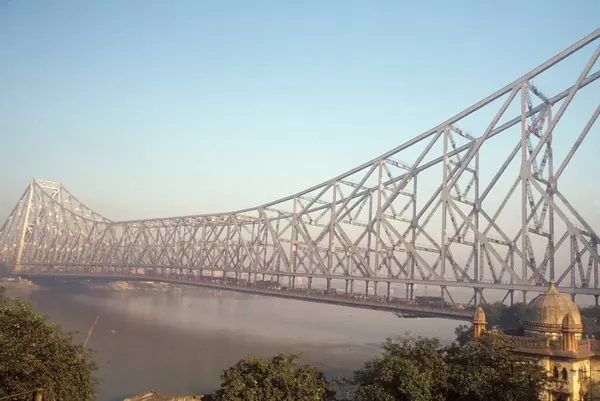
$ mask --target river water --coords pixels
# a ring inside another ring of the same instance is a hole
[[[436,337],[443,341],[452,341],[454,328],[461,322],[439,319],[401,319],[391,313],[220,291],[191,288],[182,293],[145,291],[110,291],[65,287],[28,291],[9,289],[9,295],[29,300],[41,312],[60,325],[64,331],[78,331],[77,339],[82,342],[97,315],[99,320],[88,343],[95,350],[101,381],[99,401],[117,401],[150,389],[173,395],[180,395],[211,391],[218,387],[220,372],[248,354],[266,356],[284,352],[302,352],[302,361],[316,365],[329,376],[348,374],[378,352],[380,343],[388,337],[395,338],[413,335]]]

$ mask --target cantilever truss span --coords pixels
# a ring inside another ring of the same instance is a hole
[[[57,183],[33,179],[0,231],[0,259],[18,271],[24,271],[133,272],[155,270],[195,275],[208,270],[243,273],[265,273],[282,277],[303,276],[406,284],[407,295],[417,283],[436,285],[451,299],[450,287],[474,288],[472,301],[485,300],[483,289],[538,290],[552,279],[572,294],[599,295],[599,256],[597,228],[600,218],[584,218],[585,213],[571,203],[578,193],[576,184],[563,180],[566,167],[574,164],[580,152],[600,144],[596,122],[600,111],[599,69],[596,62],[600,53],[599,29],[520,78],[448,120],[375,159],[337,177],[292,196],[254,208],[229,213],[131,221],[112,221],[93,212]],[[594,173],[595,168],[588,165],[587,169],[574,167],[577,174]],[[587,182],[600,188],[592,179]]]

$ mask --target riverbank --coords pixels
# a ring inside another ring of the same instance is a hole
[[[30,290],[31,291],[38,290],[41,288],[36,284],[30,280],[18,277],[14,278],[15,277],[0,277],[0,285],[8,289]]]

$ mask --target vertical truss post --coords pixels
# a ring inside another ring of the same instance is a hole
[[[222,275],[223,279],[226,277],[228,267],[231,262],[230,251],[233,246],[230,248],[231,227],[234,223],[232,222],[235,217],[236,216],[230,215],[227,222],[225,250]]]
[[[548,213],[549,234],[548,243],[550,257],[549,262],[549,280],[555,280],[555,235],[554,212],[553,202],[547,202],[549,208]],[[551,132],[547,142],[548,160],[548,180],[550,188],[549,196],[553,201],[555,191],[556,191],[554,179],[553,151],[552,142],[552,134]],[[547,110],[547,117],[548,125],[552,120],[552,109],[551,105],[548,105]]]
[[[445,277],[447,254],[448,241],[447,236],[447,217],[449,190],[448,185],[448,176],[449,164],[448,149],[449,127],[444,128],[443,141],[443,165],[442,188],[441,192],[442,210],[441,245],[441,255],[440,276]]]
[[[375,243],[376,241],[375,250],[375,261],[373,270],[377,276],[379,272],[380,256],[382,246],[381,235],[382,204],[385,189],[383,183],[383,166],[386,160],[381,160],[378,169],[377,205],[376,216],[376,230]]]
[[[298,222],[298,213],[297,215],[298,202],[297,198],[294,198],[293,205],[293,213],[291,230],[290,253],[290,263],[287,269],[290,274],[288,277],[288,288],[292,286],[292,275],[295,271],[295,268],[297,256]]]
[[[527,280],[528,231],[527,206],[528,199],[527,194],[528,181],[530,172],[530,161],[528,158],[527,135],[528,137],[527,111],[527,84],[523,83],[521,86],[521,169],[520,173],[521,183],[521,250],[522,254],[521,259],[521,280]],[[525,293],[523,301],[525,302]]]
[[[332,273],[335,255],[334,238],[335,240],[335,230],[337,222],[336,207],[337,195],[339,182],[335,181],[333,185],[333,191],[331,207],[330,215],[329,228],[328,254],[328,262],[327,271],[330,276]],[[328,280],[328,285],[330,285],[330,280]]]
[[[277,275],[277,281],[279,281],[279,274],[281,271],[281,258],[283,250],[283,247],[280,245],[277,249],[277,255],[275,265],[275,270],[278,274]],[[277,220],[275,229],[276,237],[274,237],[274,248],[276,248],[275,240],[281,244],[280,233],[280,231],[281,213],[280,212]],[[271,280],[272,282],[272,278],[271,276]]]
[[[23,225],[21,229],[19,244],[17,251],[14,269],[12,269],[16,272],[22,271],[22,259],[25,242],[25,238],[27,233],[29,220],[29,216],[33,197],[34,191],[34,187],[35,183],[32,181],[30,184],[29,192],[27,200],[24,218]]]
[[[483,282],[483,264],[480,264],[480,249],[478,232],[480,232],[479,223],[479,212],[481,205],[479,183],[479,151],[475,154],[474,183],[474,199],[473,214],[475,231],[474,235],[473,250],[474,276],[476,282]]]
[[[372,257],[371,259],[372,247],[372,238],[373,234],[371,229],[368,229],[367,236],[367,249],[366,254],[367,270],[371,270],[371,263]],[[369,211],[368,209],[369,217],[369,221],[373,221],[373,201],[374,191],[371,190],[369,193]]]
[[[418,218],[417,201],[417,182],[418,182],[416,173],[413,177],[413,193],[412,216],[412,234],[411,241],[412,249],[415,249],[417,233]],[[410,259],[410,279],[414,280],[415,276],[416,262],[416,256],[411,251],[409,255]],[[408,286],[407,288],[407,295],[408,293]]]
[[[202,222],[201,247],[200,245],[199,253],[200,252],[199,258],[199,262],[200,270],[199,275],[202,276],[203,274],[202,270],[204,267],[206,255],[207,233],[207,220],[205,217]]]
[[[571,287],[575,287],[576,283],[575,266],[576,266],[579,258],[578,252],[577,237],[571,234],[570,237],[570,252],[571,256],[570,261],[570,283]]]
[[[269,247],[269,229],[270,223],[265,212],[264,230],[264,242],[262,243],[263,249],[263,258],[262,256],[263,264],[262,269],[263,273],[262,277],[264,282],[265,272],[270,270],[272,273],[272,264],[270,265],[267,264],[268,258],[267,259]],[[274,242],[271,251],[274,252],[276,251]],[[269,262],[273,263],[273,258],[271,258]]]
[[[255,259],[256,263],[255,268],[255,280],[259,279],[258,278],[258,271],[261,270],[260,262],[260,249],[262,237],[262,229],[263,225],[262,223],[263,215],[265,215],[261,213],[258,218],[256,234],[255,239],[256,237]]]
[[[598,273],[599,263],[598,259],[594,258],[593,259],[594,269],[593,267],[594,274],[594,288],[598,289],[598,280],[599,282]],[[598,254],[598,238],[594,236],[593,241],[592,247]],[[591,254],[590,257],[592,257]]]

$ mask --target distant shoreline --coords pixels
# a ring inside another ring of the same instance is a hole
[[[35,291],[40,289],[40,286],[29,280],[20,278],[0,277],[0,286],[3,286],[8,289],[15,289]]]

